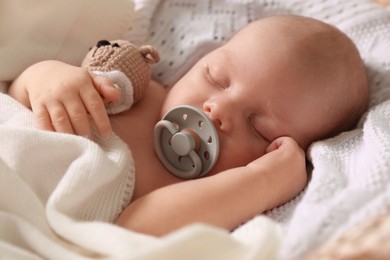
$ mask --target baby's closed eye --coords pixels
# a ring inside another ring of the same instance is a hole
[[[260,128],[260,124],[259,121],[256,117],[255,115],[252,115],[248,117],[248,123],[250,130],[255,137],[260,140],[264,140],[268,142],[270,142],[270,140],[269,140],[264,136],[263,131],[261,126]]]
[[[213,85],[220,88],[225,89],[229,88],[230,84],[230,81],[228,77],[222,72],[220,70],[218,67],[214,67],[212,68],[208,65],[205,64],[204,66],[205,70],[204,72],[207,80],[208,81]]]

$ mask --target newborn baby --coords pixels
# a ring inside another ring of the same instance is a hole
[[[201,222],[231,230],[258,214],[287,202],[303,189],[307,181],[305,151],[312,142],[353,128],[366,109],[368,101],[368,85],[364,66],[356,48],[350,39],[335,27],[313,19],[298,16],[284,15],[266,18],[250,23],[234,35],[226,44],[203,57],[173,86],[168,90],[156,82],[151,81],[144,98],[128,111],[108,117],[102,100],[115,102],[121,97],[110,80],[90,74],[84,69],[56,61],[44,61],[31,66],[15,80],[9,90],[9,94],[28,107],[32,108],[41,129],[90,136],[91,130],[87,114],[91,115],[100,134],[106,137],[113,130],[128,146],[132,152],[136,168],[136,183],[132,201],[120,216],[117,223],[126,228],[155,235],[162,235],[190,223]],[[163,115],[178,105],[190,105],[203,111],[213,123],[218,133],[220,144],[219,158],[211,172],[202,178],[187,181],[176,177],[166,170],[154,153],[153,138],[153,128]]]

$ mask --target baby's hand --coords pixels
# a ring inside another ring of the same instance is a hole
[[[27,95],[27,97],[17,99],[22,101],[27,106],[31,108],[36,118],[37,124],[40,129],[80,135],[92,138],[89,116],[91,116],[99,132],[103,136],[108,136],[112,131],[110,122],[107,115],[104,103],[117,101],[120,97],[120,92],[115,89],[111,81],[102,77],[93,76],[85,69],[73,66],[57,61],[45,61],[36,64],[27,69],[13,85],[9,91],[10,94],[14,96]]]
[[[304,187],[307,181],[306,164],[305,153],[293,139],[289,137],[280,137],[272,142],[267,148],[265,155],[247,165],[247,167],[258,169],[265,169],[266,174],[264,179],[267,183],[266,186],[270,187],[269,192],[267,197],[268,205],[267,209],[270,209],[283,203],[291,199],[299,193]]]

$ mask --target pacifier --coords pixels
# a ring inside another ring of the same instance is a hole
[[[162,164],[175,176],[185,179],[191,179],[204,176],[212,169],[216,162],[219,154],[219,142],[218,135],[211,120],[201,111],[196,108],[189,106],[177,106],[165,114],[161,121],[155,125],[154,134],[154,141],[155,151]]]

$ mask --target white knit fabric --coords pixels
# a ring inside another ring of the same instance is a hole
[[[50,243],[53,247],[34,248],[34,251],[47,258],[56,259],[59,253],[52,249],[62,245],[66,248],[72,248],[71,243],[92,247],[92,243],[82,235],[83,230],[88,231],[85,236],[98,236],[104,227],[95,226],[92,231],[88,226],[91,221],[113,222],[128,204],[131,198],[134,189],[135,173],[134,163],[131,154],[126,145],[115,135],[102,139],[98,135],[94,136],[96,143],[79,136],[37,130],[32,112],[7,95],[0,93],[0,234],[0,244],[7,240],[27,249],[44,241],[20,242],[36,236],[29,233],[36,233],[48,240],[56,236],[51,229],[58,235],[65,238],[69,243],[55,239]],[[28,225],[35,226],[36,231],[31,227],[20,233],[16,229]],[[18,233],[17,237],[8,236],[11,231]],[[0,250],[0,257],[4,251]],[[65,254],[64,259],[69,259]],[[3,225],[7,224],[7,230]]]
[[[32,118],[24,113],[6,117],[10,111],[3,108],[9,99],[1,100],[1,116],[8,119],[2,122],[13,126],[1,128],[1,141],[0,180],[0,256],[29,259],[46,258],[82,259],[95,257],[133,259],[261,259],[270,259],[277,253],[280,259],[300,259],[331,237],[373,215],[390,210],[390,100],[390,63],[390,11],[368,0],[287,0],[211,0],[207,1],[189,0],[136,0],[136,15],[133,20],[132,29],[127,35],[128,39],[138,43],[154,45],[161,53],[161,62],[153,67],[153,77],[167,85],[171,85],[201,56],[224,42],[237,30],[252,20],[275,14],[288,13],[310,16],[336,25],[349,35],[357,45],[368,67],[371,92],[370,108],[356,130],[313,144],[309,152],[314,168],[309,185],[300,195],[290,202],[267,213],[274,221],[264,221],[262,217],[257,217],[243,225],[230,236],[226,232],[206,226],[190,226],[161,239],[156,239],[125,231],[112,225],[99,222],[85,222],[80,220],[90,208],[84,208],[84,201],[95,200],[94,195],[105,196],[94,189],[96,179],[102,184],[107,176],[84,175],[70,174],[54,188],[53,184],[59,179],[58,174],[46,174],[48,183],[41,178],[36,180],[27,174],[21,175],[11,174],[17,169],[22,172],[34,171],[39,164],[47,165],[46,173],[57,167],[45,159],[48,151],[59,145],[47,144],[56,134],[31,136]],[[80,156],[68,171],[93,167],[101,161],[92,159],[104,158],[104,162],[109,161],[111,166],[117,155],[78,137],[79,142],[74,147],[60,146],[64,153],[62,160],[69,160],[65,152],[78,150]],[[26,185],[26,179],[34,183],[52,184],[45,191],[37,191],[35,185]],[[86,219],[111,220],[116,210],[107,215],[101,217],[87,215]],[[30,123],[30,129],[20,129],[20,122]],[[9,145],[20,148],[18,153],[10,153]],[[103,199],[103,206],[109,206],[112,201]],[[95,151],[94,156],[90,157],[89,151]],[[10,164],[11,159],[21,163]],[[269,249],[269,255],[260,255]],[[29,168],[21,167],[30,162]],[[59,187],[59,191],[50,192]]]
[[[136,35],[129,34],[128,37],[154,45],[161,52],[161,62],[154,67],[153,78],[169,86],[178,80],[183,73],[195,63],[199,57],[225,42],[236,31],[250,21],[271,15],[288,13],[313,17],[335,25],[350,36],[360,51],[368,70],[371,92],[370,109],[367,117],[362,118],[357,129],[340,135],[334,138],[315,143],[311,147],[309,155],[314,166],[311,180],[306,190],[290,202],[267,213],[268,216],[282,224],[285,233],[279,252],[279,259],[302,259],[306,253],[314,249],[331,237],[351,226],[371,216],[390,209],[390,102],[386,102],[390,97],[390,9],[368,0],[313,0],[309,1],[301,0],[213,0],[207,1],[185,0],[171,0],[159,1],[137,0],[135,4],[144,32]],[[255,236],[261,231],[249,221],[241,228],[246,230],[245,236]]]
[[[313,0],[309,1],[297,0],[213,0],[207,1],[185,0],[135,0],[136,16],[132,31],[127,34],[126,38],[139,44],[147,43],[156,47],[161,54],[161,60],[154,68],[153,75],[154,79],[167,85],[171,85],[175,82],[202,56],[225,42],[238,30],[251,21],[277,14],[297,14],[316,18],[337,26],[349,35],[357,44],[364,57],[368,51],[381,51],[377,47],[368,45],[375,40],[362,34],[367,35],[366,31],[387,30],[384,24],[388,11],[383,7],[370,0],[353,0],[349,1],[333,0]],[[381,33],[377,31],[376,36]]]

